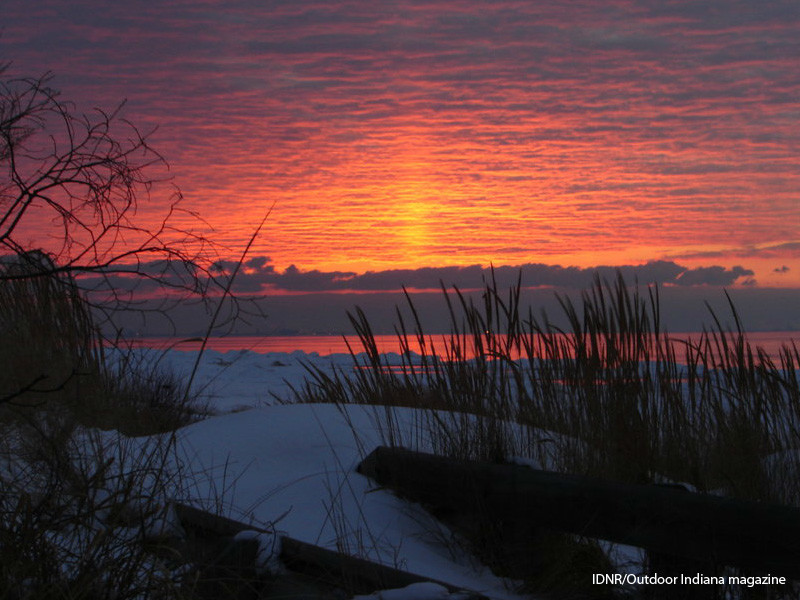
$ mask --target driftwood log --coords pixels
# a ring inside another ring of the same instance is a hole
[[[418,583],[436,583],[455,593],[460,592],[461,600],[487,600],[483,595],[456,587],[451,584],[350,556],[285,536],[281,536],[280,560],[290,572],[301,575],[308,581],[322,583],[334,588],[344,590],[350,594],[366,594],[379,590],[401,588]],[[182,526],[192,540],[232,540],[234,536],[243,531],[270,533],[261,528],[207,512],[185,504],[173,503]],[[243,540],[242,547],[248,547],[246,562],[253,566],[258,547],[248,548],[250,540]]]
[[[800,510],[785,506],[771,505],[694,493],[666,486],[626,484],[587,477],[561,474],[533,469],[526,466],[480,463],[458,460],[396,448],[378,447],[359,466],[360,472],[405,497],[441,510],[479,515],[494,514],[508,522],[586,536],[641,547],[655,554],[672,556],[703,564],[735,566],[754,574],[766,574],[800,580]]]

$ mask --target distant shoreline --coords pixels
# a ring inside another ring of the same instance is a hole
[[[347,341],[356,353],[364,351],[356,335],[263,335],[222,336],[209,338],[206,348],[220,352],[247,351],[262,353],[290,353],[298,351],[308,354],[316,353],[322,355],[349,353]],[[185,351],[194,351],[199,349],[202,338],[187,336],[143,336],[139,337],[123,338],[124,342],[136,347]],[[748,341],[754,346],[761,346],[771,358],[775,358],[781,346],[793,341],[800,347],[800,331],[755,331],[746,333]],[[376,335],[375,340],[381,353],[400,353],[401,349],[396,335]],[[669,332],[670,337],[676,340],[699,337],[701,332]],[[426,335],[426,340],[432,339],[435,346],[439,347],[442,338],[448,334],[434,334]],[[413,341],[409,335],[409,342]]]

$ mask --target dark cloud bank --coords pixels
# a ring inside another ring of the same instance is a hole
[[[493,277],[501,287],[506,287],[516,282],[521,276],[522,287],[587,288],[596,276],[606,279],[613,279],[618,271],[630,283],[688,286],[708,285],[713,286],[725,286],[752,281],[753,271],[739,266],[729,269],[719,266],[702,267],[690,269],[671,261],[652,261],[642,265],[613,267],[601,266],[590,268],[566,267],[536,263],[515,266],[483,267],[479,265],[371,271],[361,274],[340,271],[326,272],[316,270],[302,271],[293,265],[282,272],[276,271],[265,256],[249,260],[237,277],[235,288],[241,292],[255,292],[266,288],[290,292],[332,292],[351,291],[355,292],[398,291],[404,288],[416,290],[437,290],[443,285],[463,289],[480,288]],[[236,264],[232,262],[221,262],[216,264],[220,271],[231,272]]]
[[[439,288],[456,286],[468,296],[479,298],[484,283],[493,277],[501,290],[522,279],[524,304],[538,314],[545,310],[557,323],[560,313],[556,293],[579,299],[581,291],[590,286],[597,275],[611,281],[619,271],[631,285],[660,285],[663,325],[670,331],[695,331],[712,322],[707,304],[713,308],[725,323],[734,323],[723,288],[740,283],[729,292],[747,328],[751,330],[800,330],[800,289],[764,289],[756,287],[751,270],[738,266],[731,268],[713,266],[690,269],[670,261],[657,261],[635,266],[583,268],[535,264],[490,269],[478,266],[391,270],[365,273],[302,271],[293,266],[282,272],[276,271],[265,256],[248,260],[237,279],[234,289],[240,295],[265,295],[258,303],[269,318],[240,323],[227,332],[242,335],[276,335],[353,333],[346,314],[359,305],[370,318],[376,333],[392,333],[396,318],[396,305],[405,311],[406,303],[401,290],[403,286],[410,290],[426,331],[433,333],[447,332],[448,327],[447,308]],[[175,325],[174,330],[165,319],[153,318],[145,322],[138,318],[126,318],[122,324],[128,331],[149,335],[196,335],[204,332],[210,316],[199,306],[184,306],[169,314]],[[233,263],[221,263],[216,266],[223,273],[232,269]]]

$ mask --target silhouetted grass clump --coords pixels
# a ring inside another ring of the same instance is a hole
[[[114,361],[108,361],[90,309],[73,279],[60,274],[47,256],[34,251],[0,263],[0,511],[0,598],[182,598],[176,561],[161,560],[143,538],[175,535],[162,524],[169,522],[165,502],[179,494],[185,482],[168,460],[175,436],[154,436],[145,440],[126,437],[174,430],[194,416],[179,381],[169,373],[123,349],[116,349]]]
[[[6,404],[38,406],[53,398],[73,405],[78,397],[94,397],[101,387],[102,354],[89,309],[81,297],[75,283],[68,277],[45,274],[54,267],[45,254],[30,252],[0,265],[0,362],[0,400]]]
[[[310,379],[297,395],[303,400],[429,408],[424,426],[437,452],[464,458],[505,460],[512,456],[527,456],[552,469],[637,483],[678,481],[700,490],[744,498],[800,505],[798,454],[800,446],[800,354],[795,344],[783,346],[776,361],[749,343],[732,303],[735,328],[727,332],[712,311],[712,326],[691,340],[673,338],[661,328],[658,288],[648,287],[645,294],[627,285],[620,274],[613,283],[597,279],[578,304],[559,296],[562,327],[521,308],[521,282],[504,292],[490,281],[478,302],[457,290],[443,292],[450,316],[450,334],[436,337],[425,334],[412,300],[407,294],[410,318],[397,311],[396,331],[402,350],[399,366],[380,354],[370,325],[362,310],[349,315],[360,339],[361,349],[350,348],[356,367],[352,373],[336,372],[331,375],[309,365]]]
[[[36,413],[58,414],[84,426],[114,429],[129,435],[142,435],[170,431],[191,421],[199,410],[186,397],[183,381],[153,360],[149,360],[119,345],[113,349],[113,361],[94,323],[91,310],[72,277],[59,273],[46,254],[30,252],[0,264],[0,407],[0,415],[3,420]]]

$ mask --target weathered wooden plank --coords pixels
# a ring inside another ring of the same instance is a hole
[[[379,447],[362,462],[359,471],[410,499],[445,510],[464,511],[478,515],[494,514],[505,520],[642,547],[651,551],[719,565],[728,565],[800,580],[800,509],[698,494],[663,486],[629,484],[542,471],[523,466],[468,462],[396,448]]]

